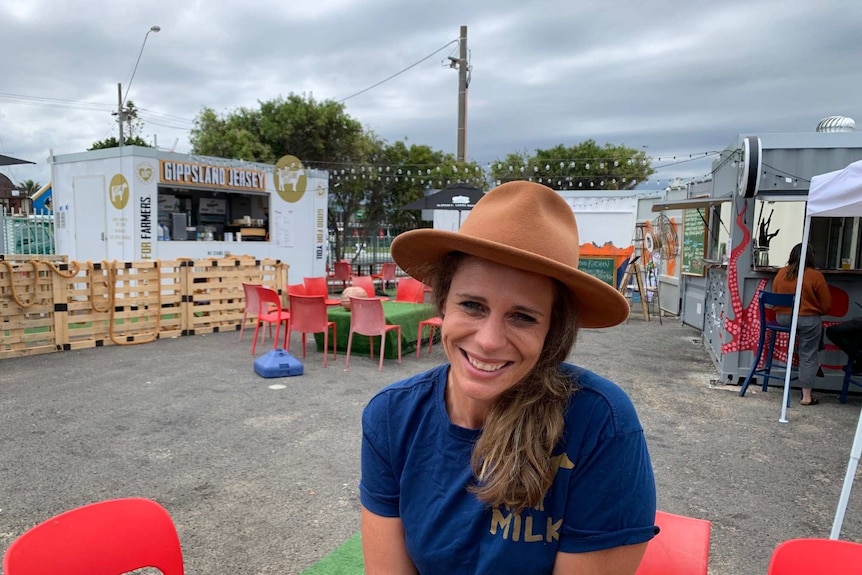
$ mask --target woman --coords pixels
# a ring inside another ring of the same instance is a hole
[[[425,229],[400,234],[392,243],[392,256],[405,272],[431,286],[443,321],[442,342],[449,363],[385,388],[370,401],[363,414],[361,501],[363,550],[367,574],[436,573],[525,573],[633,574],[655,532],[655,485],[643,431],[629,398],[615,384],[589,371],[564,363],[573,346],[579,326],[595,328],[619,324],[628,317],[628,302],[609,285],[578,270],[578,233],[572,210],[556,192],[538,184],[520,181],[501,185],[480,199],[458,233]]]
[[[812,396],[812,389],[815,379],[820,368],[819,353],[822,331],[822,320],[821,315],[828,314],[831,304],[831,295],[823,274],[814,268],[814,252],[809,243],[806,252],[806,265],[803,271],[802,286],[797,324],[797,337],[799,362],[798,377],[802,392],[801,406],[816,405],[820,401]],[[787,265],[779,270],[773,280],[772,292],[795,295],[802,248],[801,243],[794,246],[790,253]],[[792,308],[775,307],[776,321],[783,326],[790,326],[792,319]]]

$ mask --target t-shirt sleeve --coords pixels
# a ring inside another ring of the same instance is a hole
[[[380,394],[371,400],[363,412],[362,425],[360,498],[361,504],[372,513],[387,517],[399,517],[400,487],[398,479],[393,471],[389,441],[386,401],[386,394]]]
[[[569,482],[569,493],[564,520],[560,530],[560,552],[587,552],[646,542],[653,538],[657,532],[655,525],[656,495],[654,476],[643,432],[639,425],[620,432],[609,420],[592,449],[577,460]],[[632,406],[630,416],[637,421]]]

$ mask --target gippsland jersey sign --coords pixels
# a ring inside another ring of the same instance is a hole
[[[160,182],[166,184],[174,184],[185,186],[232,189],[239,190],[266,191],[266,173],[261,170],[211,165],[199,163],[160,160]]]

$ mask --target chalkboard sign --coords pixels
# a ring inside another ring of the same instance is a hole
[[[708,215],[707,208],[685,209],[683,219],[681,274],[703,276],[705,271],[704,264],[707,230],[706,219]]]
[[[578,269],[593,276],[610,285],[616,287],[615,277],[616,271],[614,257],[607,258],[582,258],[579,260]]]

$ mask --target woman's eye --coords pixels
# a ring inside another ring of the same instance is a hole
[[[534,324],[537,320],[533,316],[523,313],[515,313],[514,316],[516,320],[520,322]]]
[[[483,308],[480,303],[473,301],[465,301],[458,304],[467,311],[479,311]]]

